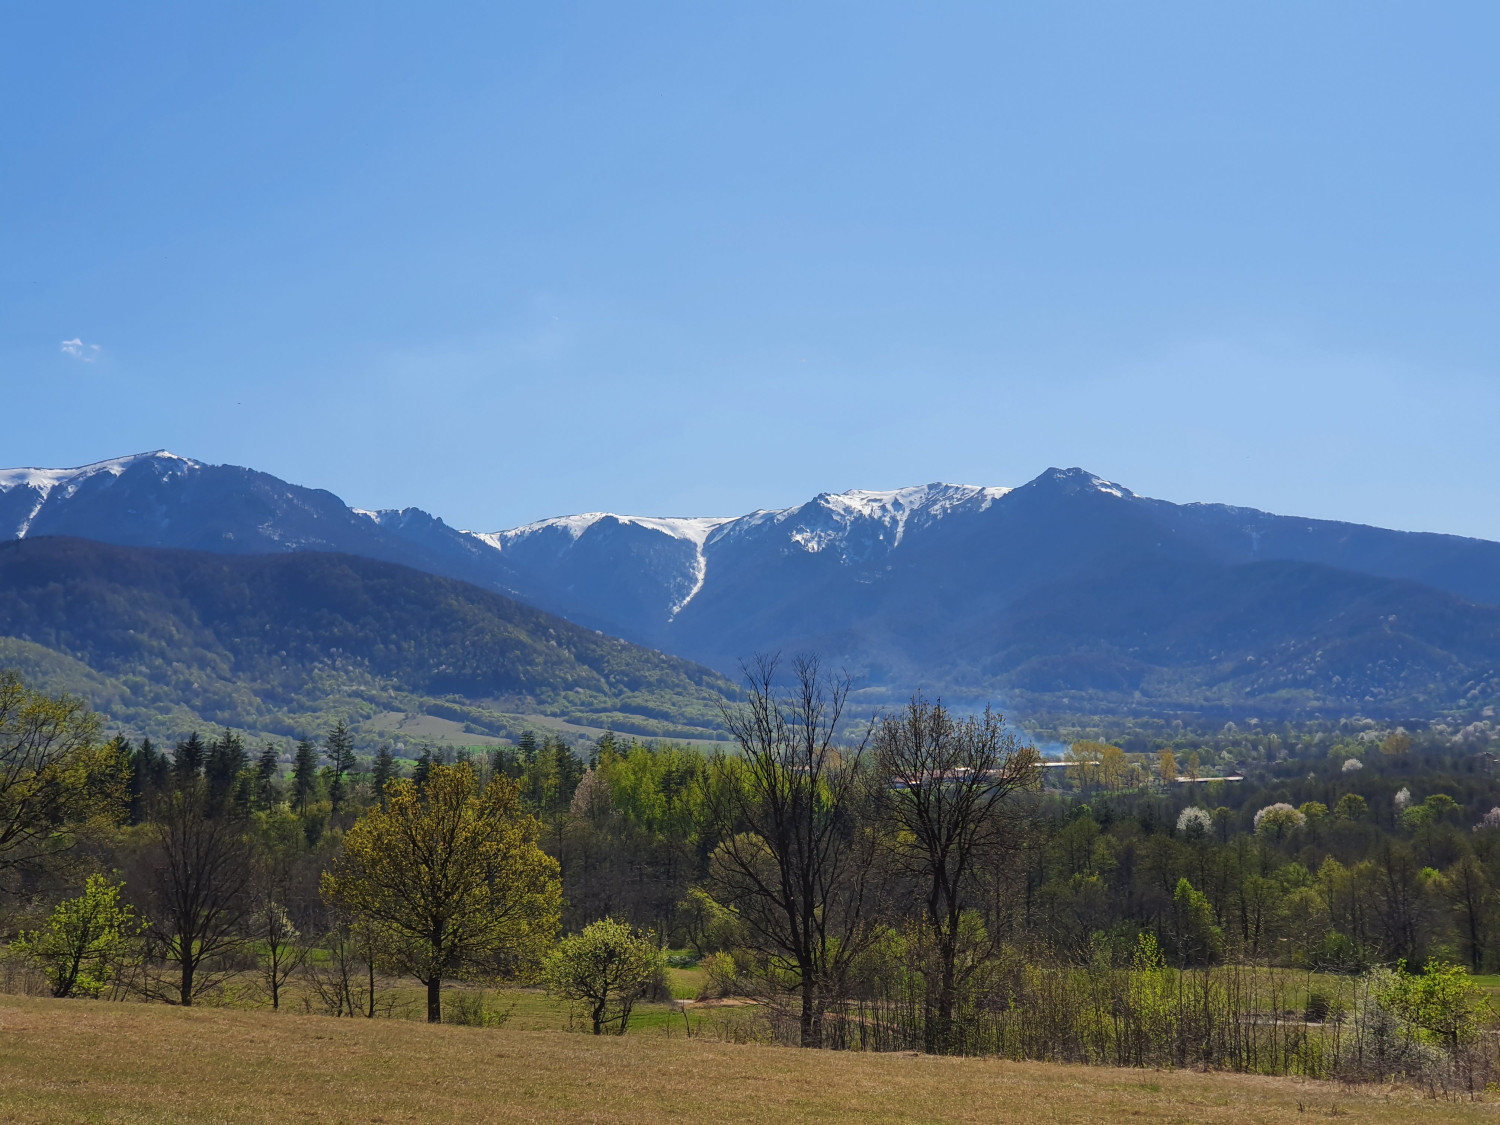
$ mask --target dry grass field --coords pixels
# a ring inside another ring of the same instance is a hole
[[[1434,1102],[1402,1090],[1350,1090],[1328,1084],[1227,1075],[1088,1068],[895,1055],[811,1052],[667,1036],[659,1031],[602,1039],[554,1031],[495,1030],[207,1008],[187,1010],[142,1005],[0,996],[0,1120],[13,1123],[279,1123],[303,1121],[364,1123],[531,1122],[971,1122],[998,1123],[1091,1122],[1272,1123],[1339,1117],[1365,1122],[1494,1121],[1494,1105]]]

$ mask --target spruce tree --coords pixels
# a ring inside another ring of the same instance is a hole
[[[424,789],[430,775],[433,763],[432,748],[424,746],[417,760],[413,773],[414,783],[419,791]]]
[[[585,769],[582,762],[562,738],[558,737],[552,743],[554,762],[553,776],[555,789],[552,799],[554,805],[561,810],[567,810]]]
[[[274,783],[278,767],[279,756],[274,744],[266,743],[258,759],[256,770],[256,796],[261,809],[268,809],[274,804]]]
[[[209,808],[217,810],[228,805],[236,795],[237,783],[241,773],[247,767],[248,757],[240,737],[226,728],[219,737],[209,745],[205,763]]]
[[[293,793],[299,812],[305,812],[309,801],[316,793],[317,783],[317,755],[313,742],[304,738],[298,742],[295,753],[293,771]]]
[[[372,783],[375,795],[379,801],[381,807],[385,807],[386,799],[385,788],[387,783],[396,776],[395,760],[389,745],[382,742],[378,749],[372,772]]]
[[[618,744],[616,736],[612,730],[607,728],[603,734],[597,740],[589,758],[589,768],[597,768],[601,760],[609,762],[618,751]]]
[[[529,767],[535,762],[539,748],[537,738],[533,731],[528,729],[522,733],[517,742],[517,750],[523,765]]]
[[[131,753],[130,798],[130,823],[141,823],[146,819],[151,803],[168,788],[171,764],[165,755],[158,751],[150,739],[145,737]]]
[[[174,749],[173,770],[174,780],[179,788],[186,788],[200,776],[205,761],[205,748],[197,733],[193,731],[187,740],[178,742]]]
[[[330,763],[332,774],[329,792],[332,817],[337,817],[344,799],[344,775],[354,767],[355,761],[352,735],[343,719],[338,719],[325,737],[325,754]]]

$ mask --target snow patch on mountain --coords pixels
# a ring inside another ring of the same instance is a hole
[[[601,520],[610,519],[622,524],[641,526],[702,547],[714,530],[733,521],[734,517],[642,517],[603,512],[593,512],[545,519],[515,528],[493,533],[470,533],[503,551],[504,544],[550,529],[562,531],[575,541]]]
[[[1097,491],[1120,498],[1135,496],[1132,492],[1124,487],[1096,476],[1090,476],[1090,482]]]
[[[101,474],[118,477],[135,464],[144,461],[155,461],[173,470],[183,470],[200,467],[202,463],[162,450],[120,457],[77,467],[56,469],[25,467],[0,470],[0,494],[19,488],[33,489],[39,495],[28,516],[18,525],[15,537],[22,540],[46,503],[53,498],[66,499],[74,494],[85,481]]]
[[[0,469],[0,493],[16,487],[31,487],[49,493],[60,485],[77,484],[90,477],[103,473],[118,477],[135,463],[148,460],[179,463],[183,467],[198,467],[200,463],[163,450],[131,455],[71,468],[46,468],[28,467]]]
[[[1005,487],[961,485],[936,483],[891,490],[852,490],[841,493],[823,493],[804,505],[780,510],[761,510],[746,516],[719,530],[709,542],[725,536],[744,534],[769,522],[779,524],[795,521],[788,534],[792,542],[809,553],[817,553],[833,547],[847,548],[854,532],[863,524],[878,526],[877,539],[892,550],[900,545],[910,528],[926,527],[956,511],[982,512],[1013,490]]]

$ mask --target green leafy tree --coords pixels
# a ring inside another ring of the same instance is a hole
[[[373,807],[346,832],[343,853],[323,878],[323,896],[358,922],[378,926],[391,944],[391,961],[427,986],[429,1022],[441,1021],[441,981],[466,975],[521,974],[537,964],[556,931],[562,901],[558,864],[538,846],[539,823],[521,810],[516,784],[497,777],[481,790],[472,767],[432,765],[424,790],[408,779],[398,779],[388,788],[386,807]]]
[[[1172,896],[1179,950],[1185,962],[1197,964],[1208,963],[1222,956],[1224,945],[1222,930],[1215,924],[1212,905],[1203,893],[1195,889],[1186,877],[1181,877]]]
[[[1406,973],[1404,961],[1399,962],[1395,971],[1378,978],[1377,997],[1382,1004],[1431,1040],[1452,1052],[1475,1035],[1490,1007],[1485,993],[1461,966],[1436,960],[1428,962],[1421,975]]]
[[[1364,797],[1355,793],[1347,793],[1342,796],[1337,803],[1334,810],[1334,815],[1340,819],[1352,821],[1363,821],[1368,815],[1368,804]]]
[[[56,997],[82,996],[97,997],[114,978],[118,958],[140,928],[130,907],[119,902],[123,884],[114,884],[100,874],[89,876],[82,894],[59,903],[41,930],[21,934],[12,944],[12,948],[40,964]]]
[[[98,721],[79,700],[66,696],[53,697],[30,688],[14,673],[0,671],[0,877],[22,869],[58,851],[69,848],[75,838],[71,827],[95,817],[122,816],[127,806],[128,759],[122,757],[116,744],[97,745]]]
[[[651,934],[636,931],[623,922],[608,918],[590,924],[581,933],[564,938],[546,962],[543,978],[551,994],[581,1005],[595,1035],[601,1035],[607,1030],[617,1035],[625,1034],[634,1004],[647,990],[662,969],[662,954]]]

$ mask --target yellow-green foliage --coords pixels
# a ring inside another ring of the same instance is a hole
[[[28,687],[15,672],[0,671],[0,872],[16,868],[67,843],[71,826],[93,818],[118,816],[124,804],[124,779],[128,773],[113,744],[97,745],[98,720],[81,701],[65,695],[53,697]]]
[[[324,897],[359,920],[380,927],[390,938],[392,963],[433,987],[445,977],[504,972],[521,976],[534,967],[556,934],[561,903],[559,865],[538,847],[539,823],[521,810],[516,783],[498,776],[481,790],[472,767],[464,762],[454,766],[433,766],[423,788],[406,778],[388,785],[386,805],[372,807],[345,833],[343,853],[322,879]],[[435,1004],[429,1006],[429,1019],[439,1018]]]
[[[1420,976],[1408,973],[1401,961],[1394,972],[1380,975],[1375,996],[1380,1003],[1435,1044],[1453,1050],[1476,1034],[1490,1006],[1484,992],[1461,966],[1438,961],[1428,962]]]
[[[50,982],[54,996],[63,997],[74,995],[97,997],[114,979],[116,962],[130,938],[140,931],[131,908],[118,900],[124,884],[115,884],[98,874],[88,877],[83,894],[59,903],[41,929],[18,936],[11,948],[37,962]]]
[[[615,1034],[625,1034],[634,1004],[662,972],[662,954],[652,935],[634,930],[627,924],[608,917],[586,927],[581,933],[564,938],[547,960],[543,976],[551,994],[580,1005],[594,1035],[610,1030]]]

